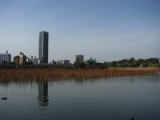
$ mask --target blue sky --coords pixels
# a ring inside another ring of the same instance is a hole
[[[160,0],[0,0],[0,53],[4,53],[5,50],[8,50],[12,57],[17,55],[21,52],[28,56],[32,55],[38,57],[38,47],[39,31],[45,31],[49,32],[49,61],[54,60],[60,60],[69,59],[73,63],[75,60],[75,56],[80,54],[84,55],[85,61],[91,57],[95,58],[98,62],[111,61],[117,60],[126,59],[133,57],[136,59],[143,58],[141,59],[160,57]]]

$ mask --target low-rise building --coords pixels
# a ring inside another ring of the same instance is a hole
[[[66,65],[70,64],[70,60],[65,59],[63,62],[64,65]]]
[[[78,63],[80,63],[84,62],[84,56],[82,55],[76,55],[76,59],[74,60]]]
[[[57,62],[56,60],[56,65],[62,65],[63,64],[63,60],[58,60]]]
[[[38,64],[43,64],[43,60],[38,59]]]
[[[38,64],[38,58],[37,60],[36,55],[34,59],[33,57],[33,64]]]
[[[14,62],[17,64],[21,64],[25,62],[26,62],[26,58],[27,58],[24,54],[24,52],[23,54],[21,51],[19,56],[15,56],[13,59],[13,63]]]
[[[19,64],[21,64],[25,62],[26,62],[26,58],[28,58],[23,54],[25,53],[20,52],[19,59]]]
[[[13,56],[13,61],[17,64],[19,64],[19,56],[15,56],[14,58]]]
[[[92,59],[92,56],[90,59],[86,61],[88,64],[95,64],[97,62],[96,59]]]
[[[33,56],[30,56],[26,58],[26,61],[29,62],[33,62],[33,58],[34,60]]]
[[[52,59],[52,64],[55,65],[57,63],[53,60]]]

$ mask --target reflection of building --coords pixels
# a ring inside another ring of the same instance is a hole
[[[0,63],[4,61],[11,62],[11,55],[10,53],[9,55],[7,50],[6,53],[1,53],[0,56]]]
[[[74,60],[78,63],[80,63],[84,62],[84,56],[82,55],[76,55],[76,60]]]
[[[43,31],[39,33],[39,60],[43,61],[43,63],[48,63],[48,37],[49,39],[48,35],[49,37],[48,32]]]
[[[48,95],[48,81],[44,81],[42,82],[38,82],[38,96],[39,104],[40,108],[42,106],[48,106],[48,100],[49,102]]]

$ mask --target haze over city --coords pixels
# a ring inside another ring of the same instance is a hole
[[[0,31],[0,53],[5,52],[3,51],[8,50],[12,57],[17,55],[21,52],[28,56],[32,55],[38,57],[38,53],[39,31],[45,31],[49,32],[49,62],[53,60],[60,60],[69,59],[73,64],[76,55],[80,54],[84,55],[84,59],[86,60],[92,57],[96,59],[100,62],[117,60],[130,58],[133,57],[136,59],[143,58],[143,59],[148,58],[160,57],[159,50],[160,52],[160,13],[159,15],[160,7],[160,0],[136,0],[132,1],[126,0],[44,0],[0,0],[0,12],[1,16],[0,23],[1,28]]]

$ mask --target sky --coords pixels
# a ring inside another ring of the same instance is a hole
[[[132,57],[136,59],[141,59],[153,58],[157,57],[160,58],[160,0],[0,0],[0,53],[4,53],[6,49],[12,56],[12,58],[22,52],[27,56],[34,56],[38,57],[39,31],[45,31],[49,32],[49,62],[53,60],[60,60],[69,59],[73,64],[76,55],[84,55],[84,59],[87,60],[91,58],[95,58],[99,62],[104,62],[115,61],[123,59],[128,59]]]

